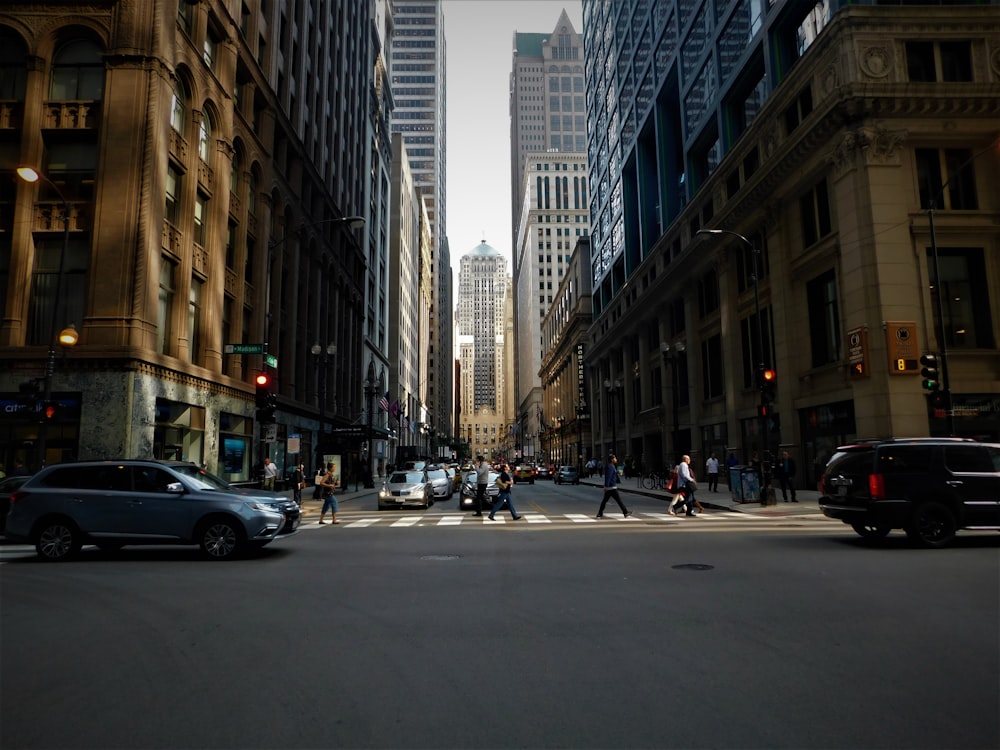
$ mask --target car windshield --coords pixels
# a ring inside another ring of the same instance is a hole
[[[232,491],[234,488],[226,481],[208,472],[193,464],[189,465],[176,465],[169,467],[175,472],[182,475],[190,481],[200,490],[215,490]]]
[[[442,469],[437,469],[433,470],[430,470],[427,472],[428,476],[431,480],[437,479],[448,478],[448,475],[446,471]]]
[[[416,471],[411,471],[409,472],[396,472],[391,475],[389,479],[389,483],[394,484],[419,484],[424,482],[422,472]]]

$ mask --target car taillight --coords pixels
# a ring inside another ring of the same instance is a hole
[[[826,496],[825,483],[825,475],[821,475],[819,482],[819,492],[821,496]]]
[[[884,476],[880,474],[869,474],[869,491],[872,500],[884,500],[886,496],[885,493]]]
[[[11,494],[9,501],[11,506],[15,505],[19,501],[27,497],[29,493],[22,490],[18,490]]]

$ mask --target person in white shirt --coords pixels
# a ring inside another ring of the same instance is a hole
[[[275,480],[278,475],[278,468],[268,457],[264,457],[264,469],[263,480],[264,490],[273,491],[275,486]]]
[[[708,490],[712,492],[718,492],[719,471],[720,465],[715,453],[712,453],[706,462],[706,474],[708,485]]]

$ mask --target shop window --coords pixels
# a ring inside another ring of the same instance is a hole
[[[807,282],[807,293],[812,367],[820,367],[827,364],[838,362],[840,358],[840,344],[838,303],[835,273],[831,270]]]

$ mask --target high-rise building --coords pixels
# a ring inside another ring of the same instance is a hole
[[[427,402],[423,405],[428,421],[439,435],[450,432],[453,361],[450,334],[452,322],[450,318],[451,301],[440,299],[441,290],[451,287],[451,271],[447,248],[446,211],[446,45],[442,0],[391,0],[395,31],[390,50],[391,75],[394,103],[392,132],[401,134],[409,159],[415,185],[425,205],[431,228],[431,272],[434,288],[429,336],[426,343],[431,353],[431,370],[427,378]]]
[[[541,324],[567,267],[577,237],[589,234],[588,181],[586,158],[586,110],[583,41],[563,9],[550,33],[514,32],[510,96],[513,303],[516,363],[512,397],[519,414],[519,429],[538,432],[544,416],[540,378]]]
[[[563,9],[551,33],[514,32],[512,70],[510,77],[511,205],[516,208],[522,204],[526,160],[542,152],[586,152],[586,106],[582,38]],[[517,237],[519,215],[515,209],[513,216],[512,238]]]
[[[810,484],[835,446],[858,437],[948,435],[1000,438],[995,360],[1000,312],[997,213],[1000,209],[1000,60],[993,32],[1000,24],[997,3],[800,0],[712,2],[708,0],[584,0],[594,323],[587,360],[595,443],[602,451],[612,446],[646,468],[671,464],[679,453],[693,453],[695,463],[732,449],[742,461],[787,445],[802,469],[799,481]],[[919,360],[928,351],[945,361],[950,380],[937,391],[922,390]],[[766,368],[778,374],[774,404],[760,376]]]
[[[540,372],[543,339],[542,322],[556,298],[560,284],[566,274],[576,242],[589,234],[587,157],[581,153],[550,153],[539,153],[528,159],[526,166],[524,200],[518,213],[520,230],[514,250],[515,270],[513,278],[516,357],[515,387],[512,394],[519,414],[528,416],[521,423],[524,429],[538,432],[545,418]]]
[[[457,305],[457,328],[460,368],[462,375],[460,436],[470,442],[475,453],[498,450],[506,426],[510,426],[512,411],[503,396],[507,391],[506,376],[509,371],[507,329],[509,279],[506,258],[484,241],[460,259],[459,286]]]
[[[271,0],[133,3],[109,0],[72,5],[25,1],[0,7],[0,356],[0,402],[0,464],[22,459],[31,467],[64,459],[109,456],[179,458],[196,461],[230,480],[251,480],[254,466],[267,454],[283,470],[299,457],[311,465],[316,454],[344,455],[348,471],[359,470],[363,438],[347,429],[362,418],[367,238],[372,74],[375,67],[371,3]],[[265,429],[256,418],[254,376],[266,372],[278,399],[274,418]],[[62,353],[54,334],[71,323],[80,337],[72,349]],[[14,167],[31,166],[42,176],[33,184],[15,179]],[[342,220],[352,215],[367,219],[364,231]],[[46,400],[53,406],[51,421],[41,425]]]

